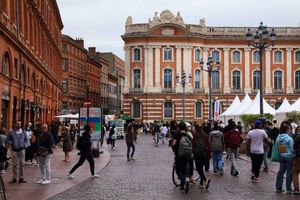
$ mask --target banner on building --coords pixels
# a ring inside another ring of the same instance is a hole
[[[217,120],[220,113],[220,100],[216,100],[214,103],[214,120]]]

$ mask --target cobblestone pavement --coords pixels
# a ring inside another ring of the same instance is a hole
[[[111,152],[111,160],[107,167],[102,170],[99,174],[101,178],[95,179],[90,179],[55,196],[49,199],[54,200],[84,199],[91,200],[98,199],[121,200],[130,199],[157,200],[162,199],[166,200],[171,199],[219,199],[237,200],[242,199],[271,199],[275,200],[280,199],[300,199],[292,194],[277,194],[274,187],[275,183],[276,173],[261,173],[260,183],[255,184],[250,181],[250,163],[243,160],[238,160],[241,175],[238,177],[232,177],[229,172],[230,163],[225,159],[225,172],[223,176],[208,174],[211,180],[211,186],[208,191],[200,189],[198,185],[192,185],[188,195],[181,191],[173,185],[171,177],[171,172],[173,160],[173,153],[167,144],[161,145],[158,148],[154,147],[152,137],[142,135],[138,140],[136,147],[136,160],[128,162],[126,159],[126,148],[124,140],[118,140],[116,144],[116,149]]]

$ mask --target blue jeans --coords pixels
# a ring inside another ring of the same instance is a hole
[[[264,155],[263,159],[264,167],[267,171],[268,169],[268,155],[270,148],[266,146],[264,146]]]
[[[280,167],[277,175],[276,184],[276,189],[282,189],[284,175],[286,172],[286,189],[287,191],[291,191],[292,190],[291,186],[292,180],[292,166],[293,158],[291,157],[285,157],[281,156],[279,161],[280,163]]]
[[[213,167],[213,172],[216,172],[217,170],[218,169],[222,171],[223,169],[223,164],[222,159],[223,151],[212,151]]]

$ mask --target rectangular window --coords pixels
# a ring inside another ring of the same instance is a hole
[[[197,102],[196,105],[196,118],[201,118],[202,113],[201,102]]]
[[[212,89],[219,89],[220,87],[219,72],[220,71],[212,71],[214,72],[210,72],[212,73],[211,77],[212,85]]]

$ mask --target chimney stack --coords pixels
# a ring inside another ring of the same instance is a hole
[[[76,38],[76,40],[75,40],[77,44],[81,45],[80,46],[84,48],[84,42],[83,38]]]
[[[89,47],[88,50],[90,54],[96,54],[96,47]]]

